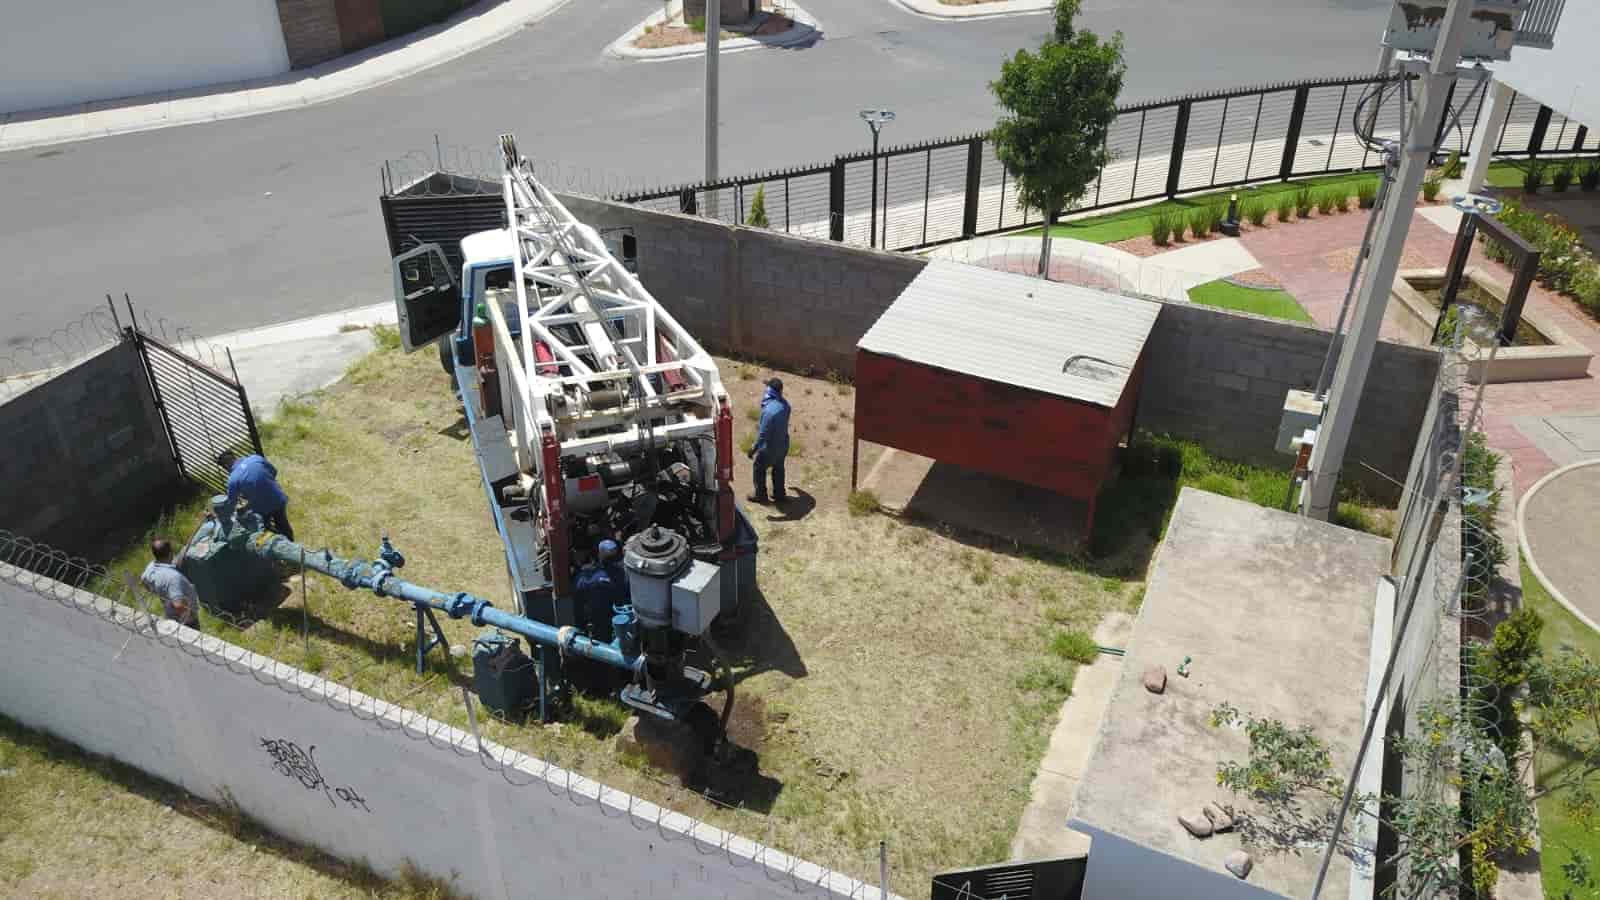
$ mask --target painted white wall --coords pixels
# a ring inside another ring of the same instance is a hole
[[[0,27],[0,59],[4,60],[4,76],[0,78],[0,114],[257,78],[289,71],[289,62],[275,0],[143,0],[117,3],[100,0],[30,0],[6,4],[4,27]]]
[[[1168,854],[1073,820],[1068,826],[1091,836],[1091,847],[1081,900],[1171,900],[1176,897],[1191,900],[1281,900],[1281,895],[1238,879],[1225,871],[1212,871]]]
[[[560,769],[517,759],[509,749],[487,742],[481,759],[472,735],[161,620],[152,632],[148,618],[109,601],[0,564],[0,711],[21,722],[215,800],[227,792],[247,813],[282,835],[393,875],[409,860],[422,870],[449,879],[476,898],[563,897],[694,900],[805,897],[883,900],[878,889],[773,851]],[[289,742],[306,753],[315,770],[285,765]]]
[[[1554,37],[1554,49],[1515,48],[1510,60],[1495,66],[1495,78],[1521,93],[1532,96],[1550,108],[1595,129],[1600,128],[1600,66],[1595,65],[1594,44],[1600,38],[1600,3],[1595,0],[1573,0],[1566,4]]]

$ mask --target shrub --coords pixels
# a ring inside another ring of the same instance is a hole
[[[1288,222],[1292,217],[1295,211],[1295,199],[1287,194],[1278,200],[1276,211],[1277,215],[1277,220],[1281,223]]]
[[[1319,213],[1323,215],[1329,215],[1335,210],[1337,201],[1337,191],[1331,190],[1325,190],[1317,193],[1316,198],[1316,207]]]
[[[758,187],[758,189],[752,200],[750,211],[745,224],[751,227],[769,228],[769,223],[765,207],[764,184]]]
[[[1252,200],[1245,205],[1243,212],[1245,219],[1254,227],[1263,227],[1269,210],[1265,201]]]
[[[1210,232],[1209,210],[1203,208],[1192,211],[1188,217],[1188,227],[1191,234],[1197,239],[1208,236]]]
[[[1460,178],[1464,169],[1461,152],[1457,150],[1450,153],[1440,172],[1440,177],[1447,180]]]
[[[1294,195],[1294,206],[1297,217],[1303,219],[1308,217],[1315,204],[1314,194],[1310,188],[1303,188]]]
[[[1174,229],[1174,216],[1164,211],[1151,216],[1150,221],[1150,235],[1153,242],[1158,246],[1168,246]]]
[[[706,20],[704,16],[698,16],[690,19],[689,23],[690,29],[696,33],[704,33],[706,29]]]
[[[847,501],[848,512],[853,516],[864,516],[869,515],[877,511],[880,505],[877,495],[869,490],[859,490],[850,494]]]
[[[1052,654],[1065,659],[1082,664],[1092,664],[1098,656],[1098,646],[1090,634],[1077,630],[1069,630],[1056,633],[1051,639],[1049,647]]]
[[[1219,231],[1220,226],[1226,215],[1225,208],[1221,205],[1212,205],[1204,208],[1203,218],[1207,234]]]
[[[1364,209],[1371,209],[1375,206],[1378,187],[1375,183],[1367,182],[1362,182],[1357,189],[1357,200],[1359,208]]]
[[[1551,177],[1552,189],[1557,192],[1565,192],[1573,180],[1574,174],[1570,165],[1562,165],[1554,170]]]
[[[1438,178],[1429,178],[1424,181],[1422,185],[1422,193],[1425,201],[1432,203],[1436,200],[1442,187],[1442,181]]]
[[[1545,177],[1545,167],[1543,163],[1538,161],[1531,161],[1525,169],[1523,179],[1523,190],[1529,194],[1537,193],[1544,183]]]
[[[1579,183],[1582,190],[1591,192],[1600,187],[1600,158],[1586,160],[1580,167],[1578,177]]]

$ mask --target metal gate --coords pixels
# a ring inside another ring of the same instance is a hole
[[[227,355],[230,371],[227,375],[136,329],[129,329],[139,349],[155,403],[165,423],[173,456],[183,476],[220,494],[226,490],[227,473],[215,460],[225,450],[241,456],[262,452],[262,444],[246,393],[234,368],[230,350]]]
[[[940,873],[933,876],[931,896],[935,900],[1080,900],[1088,863],[1086,855],[1027,862],[1014,862]]]

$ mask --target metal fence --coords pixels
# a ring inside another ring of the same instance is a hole
[[[912,250],[1042,223],[1042,215],[1017,201],[1015,186],[986,134],[973,134],[835,157],[833,162],[651,190],[614,193],[614,199],[664,211],[689,213],[747,225],[757,192],[763,195],[768,227],[785,232],[895,250]],[[1386,79],[1364,75],[1266,85],[1165,99],[1122,108],[1107,135],[1111,160],[1073,212],[1101,210],[1196,192],[1292,178],[1357,171],[1378,166],[1379,160],[1350,127],[1359,101]],[[1505,111],[1496,156],[1524,157],[1600,151],[1600,135],[1528,97],[1514,96]],[[1477,90],[1468,103],[1468,85],[1450,103],[1461,115],[1438,136],[1440,151],[1466,153],[1478,129],[1488,90]],[[1404,105],[1400,91],[1390,91],[1366,108],[1372,131],[1379,139],[1399,139]]]

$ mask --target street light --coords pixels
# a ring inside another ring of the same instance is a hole
[[[876,247],[877,227],[876,205],[878,198],[878,153],[881,128],[895,119],[895,112],[885,109],[866,109],[860,111],[860,116],[868,125],[871,130],[873,139],[871,196],[871,210],[869,240],[869,247]]]

